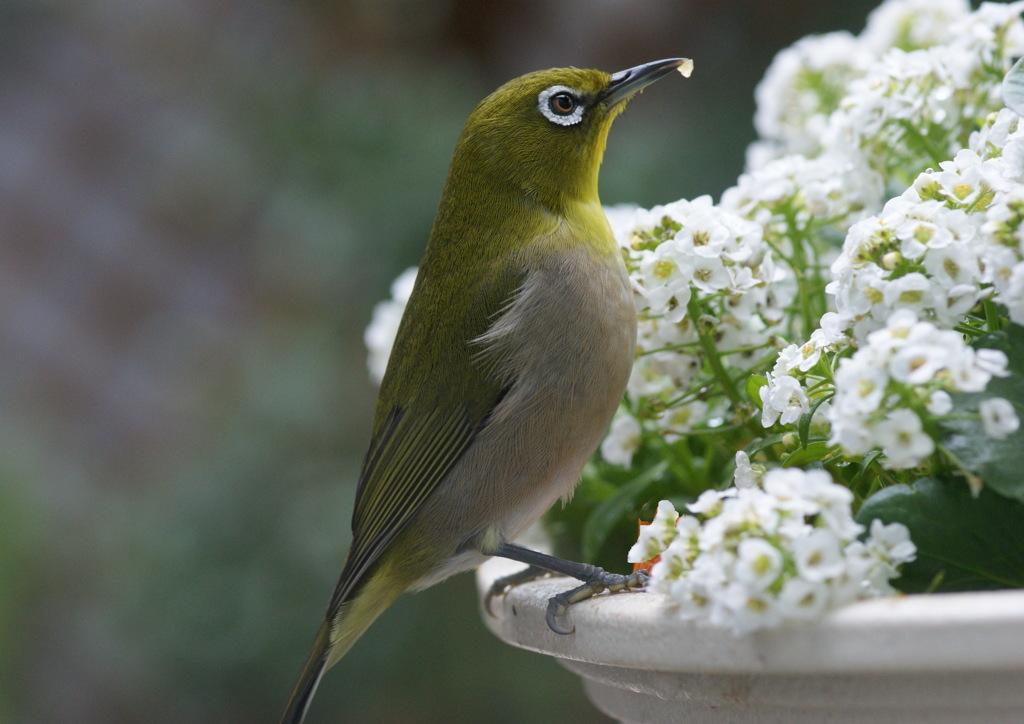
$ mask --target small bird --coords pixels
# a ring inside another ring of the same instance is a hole
[[[283,724],[301,723],[322,675],[402,592],[427,587],[496,555],[580,579],[584,585],[552,599],[547,618],[554,631],[569,633],[555,622],[568,605],[600,591],[643,587],[644,574],[619,575],[533,551],[512,542],[558,499],[569,499],[584,466],[600,442],[623,395],[632,366],[636,341],[636,311],[623,258],[598,199],[598,174],[611,124],[636,92],[675,69],[688,76],[692,62],[679,58],[651,62],[615,74],[573,68],[538,71],[512,80],[484,99],[470,116],[458,140],[427,247],[382,380],[370,442],[356,491],[351,547],[311,651],[281,720]]]

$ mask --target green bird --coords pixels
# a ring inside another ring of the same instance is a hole
[[[633,294],[622,256],[598,198],[598,174],[611,124],[636,92],[675,69],[688,76],[691,61],[669,58],[613,74],[573,68],[538,71],[512,80],[484,99],[470,116],[458,140],[426,250],[381,385],[369,448],[361,471],[354,508],[351,547],[310,654],[281,721],[290,724],[302,722],[321,677],[401,593],[434,585],[452,574],[478,566],[487,556],[500,556],[580,579],[584,585],[552,599],[547,620],[554,630],[567,634],[555,621],[569,604],[602,590],[642,587],[644,576],[608,574],[599,568],[551,557],[512,542],[557,500],[570,498],[583,467],[598,446],[623,395],[632,366],[636,341],[636,315]]]

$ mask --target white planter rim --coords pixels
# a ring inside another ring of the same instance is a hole
[[[571,607],[561,623],[576,630],[572,635],[555,635],[544,622],[548,598],[579,584],[565,577],[550,577],[522,584],[491,600],[493,616],[483,612],[484,621],[497,636],[509,644],[569,660],[648,670],[710,674],[726,673],[827,674],[898,671],[1024,671],[1024,590],[900,596],[859,602],[832,612],[819,621],[737,636],[705,624],[683,620],[674,614],[670,597],[649,592],[605,594]],[[476,571],[481,598],[495,579],[521,569],[523,565],[502,559],[491,559]]]

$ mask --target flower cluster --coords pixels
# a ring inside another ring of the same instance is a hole
[[[984,14],[973,15],[968,0],[889,0],[870,13],[866,27],[858,37],[844,31],[804,38],[778,53],[755,92],[757,107],[754,122],[760,138],[747,150],[751,168],[759,167],[767,160],[791,154],[815,157],[831,146],[847,151],[854,150],[855,140],[868,140],[869,147],[879,150],[882,138],[868,139],[882,125],[894,120],[915,128],[914,119],[926,118],[928,123],[959,121],[958,113],[934,113],[934,104],[949,102],[954,90],[945,87],[934,97],[929,97],[929,70],[937,72],[937,83],[949,76],[945,69],[957,68],[960,79],[978,73],[985,59],[993,55],[991,44],[978,43],[978,38],[991,38],[997,28],[1010,21],[1011,10],[997,19],[989,16],[989,7]],[[961,38],[973,38],[978,51],[972,55]],[[960,52],[953,53],[942,47],[955,42]],[[992,83],[982,83],[979,90],[987,93]],[[898,134],[899,128],[890,123],[889,133]]]
[[[874,12],[861,36],[839,33],[805,39],[779,54],[758,89],[757,127],[762,137],[748,153],[748,169],[716,205],[707,197],[645,209],[616,210],[608,215],[626,255],[639,298],[639,352],[625,407],[601,449],[605,459],[628,465],[651,435],[671,443],[692,430],[739,424],[745,399],[737,392],[750,372],[767,368],[758,401],[765,427],[794,424],[833,389],[827,363],[860,344],[898,309],[909,309],[941,329],[952,329],[981,301],[1007,304],[1012,320],[1024,319],[1024,274],[1018,237],[1024,206],[1019,160],[1024,158],[1015,115],[1005,109],[970,137],[976,118],[999,110],[998,88],[1013,54],[1024,53],[1023,3],[971,9],[966,0],[889,0]],[[829,406],[824,399],[814,420],[824,422]],[[906,188],[903,194],[885,203],[886,190]],[[825,288],[835,297],[835,311],[829,311]],[[811,374],[824,354],[827,367]]]
[[[908,184],[918,170],[953,156],[964,144],[977,118],[1000,106],[998,86],[1008,68],[1006,61],[1024,49],[1024,27],[1020,23],[1021,3],[985,3],[974,12],[966,0],[889,0],[872,13],[861,36],[838,33],[804,39],[777,56],[757,91],[758,109],[755,121],[762,140],[752,147],[749,158],[755,168],[768,159],[795,153],[812,156],[830,152],[864,159],[894,187]]]
[[[702,386],[701,358],[712,344],[722,364],[746,370],[763,360],[755,352],[771,347],[773,329],[783,318],[790,295],[770,248],[760,225],[736,213],[713,204],[708,196],[649,209],[610,209],[611,225],[626,253],[639,304],[638,355],[628,387],[634,417],[644,420],[650,430],[673,442],[705,420],[712,411],[721,415],[721,404],[712,406],[691,392]],[[632,448],[639,444],[638,424],[620,418],[604,447],[607,458],[628,461]]]
[[[652,587],[671,596],[682,617],[733,630],[737,635],[790,622],[816,619],[829,610],[858,599],[893,593],[889,580],[897,576],[901,565],[914,559],[916,550],[903,524],[873,521],[868,536],[861,538],[865,528],[854,521],[851,512],[852,495],[846,487],[834,483],[826,472],[788,468],[768,470],[758,484],[721,491],[709,490],[687,507],[690,514],[680,515],[669,501],[662,501],[651,524],[642,527],[638,541],[629,552],[629,561],[643,562],[659,556],[651,568]]]
[[[886,204],[881,213],[853,225],[831,270],[834,279],[825,290],[835,297],[836,313],[827,315],[806,344],[784,349],[760,393],[764,407],[763,424],[791,423],[809,410],[809,395],[835,394],[830,407],[824,408],[831,423],[830,440],[849,455],[861,455],[882,448],[888,469],[907,469],[922,463],[935,449],[936,426],[930,423],[953,411],[949,392],[983,392],[992,376],[1006,376],[1007,359],[1000,351],[969,348],[960,332],[953,331],[980,302],[1003,304],[1011,321],[1024,323],[1024,250],[1021,221],[1024,217],[1024,126],[1016,114],[1006,109],[991,115],[954,159],[919,175],[912,186]],[[1002,439],[1018,427],[1016,412],[1003,400],[997,398],[983,402],[978,410],[987,433]],[[815,368],[823,353],[837,352],[851,345],[860,347],[852,357],[842,359],[836,368]],[[1003,411],[998,425],[989,414],[994,407]]]
[[[831,426],[831,442],[837,444],[849,455],[862,455],[873,449],[881,449],[885,455],[885,466],[896,470],[910,468],[922,463],[935,449],[934,435],[924,431],[929,418],[939,418],[954,409],[950,392],[979,392],[984,390],[992,376],[1007,376],[1007,357],[1002,351],[991,349],[976,349],[965,344],[961,333],[937,328],[933,323],[918,320],[914,312],[904,309],[891,314],[885,327],[869,334],[865,344],[850,357],[841,360],[835,375],[835,395],[827,416]],[[1011,406],[1002,424],[985,424],[990,435],[1002,438],[1016,429],[1016,418]],[[1005,413],[1007,401],[990,397],[986,406],[994,404]]]
[[[1024,248],[1021,243],[1021,213],[1024,207],[1024,127],[1017,114],[1007,109],[992,115],[971,138],[970,147],[957,152],[952,160],[939,163],[939,169],[922,172],[904,193],[886,203],[881,213],[851,226],[840,255],[832,265],[833,280],[826,290],[835,296],[837,311],[859,341],[882,324],[894,309],[909,309],[945,328],[952,328],[980,301],[987,299],[1006,305],[1011,320],[1024,324]]]

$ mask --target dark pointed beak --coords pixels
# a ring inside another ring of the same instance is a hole
[[[692,60],[681,58],[675,58],[651,62],[612,74],[608,87],[600,98],[606,105],[611,106],[626,100],[645,87],[677,69],[682,69],[683,75],[688,76],[692,64]]]

